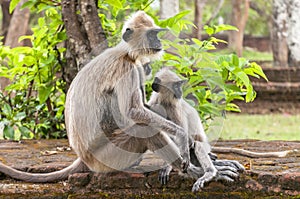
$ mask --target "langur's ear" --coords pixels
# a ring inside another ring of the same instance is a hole
[[[161,80],[157,77],[155,77],[153,84],[152,82],[152,87],[153,91],[158,92],[159,92]]]
[[[189,81],[186,79],[182,80],[180,80],[179,83],[181,86],[187,83]]]
[[[173,83],[175,84],[172,86],[179,88],[181,88],[184,84],[188,82],[188,80],[181,80]]]
[[[131,36],[133,32],[133,30],[129,28],[127,28],[122,37],[125,42],[128,42],[131,38]]]
[[[150,65],[150,61],[149,63],[145,63],[143,66],[146,76],[150,75],[152,71],[152,69]]]

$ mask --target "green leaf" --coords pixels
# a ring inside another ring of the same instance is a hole
[[[241,112],[240,108],[238,107],[239,106],[233,103],[228,103],[226,106],[226,111]]]
[[[120,0],[105,0],[107,3],[113,7],[120,9],[124,8],[123,7],[123,6]]]
[[[9,8],[9,12],[12,13],[15,8],[20,1],[21,0],[11,0]]]
[[[22,35],[24,36],[20,36],[18,40],[18,42],[20,42],[26,39],[32,40],[33,38],[33,36],[31,35]]]
[[[40,27],[44,27],[45,25],[45,18],[42,18],[42,17],[38,19],[38,23]]]
[[[9,126],[10,125],[5,125],[4,130],[3,129],[4,136],[5,138],[14,139],[15,135],[15,131],[14,131],[13,127]]]
[[[31,9],[33,6],[34,8],[34,6],[36,2],[34,1],[28,1],[24,3],[21,7],[23,9],[27,7]]]
[[[194,38],[192,38],[192,40],[194,43],[200,47],[202,47],[203,43],[203,42],[198,39]]]
[[[222,24],[214,26],[215,30],[215,34],[221,32],[222,31],[226,31],[231,30],[238,31],[238,29],[234,26],[226,24]]]
[[[205,24],[204,29],[208,35],[212,35],[216,33],[215,32],[214,28],[210,27],[206,25]]]
[[[26,113],[24,112],[19,112],[14,116],[14,120],[19,121],[24,120],[22,119],[26,118]]]
[[[10,118],[12,114],[12,110],[9,104],[5,103],[2,108],[2,111],[4,115]]]
[[[268,79],[262,69],[257,63],[253,62],[251,63],[250,64],[251,68],[253,68],[253,71],[257,74],[262,77],[267,81],[268,81]]]
[[[221,43],[226,43],[227,45],[227,41],[220,39],[214,38],[216,37],[212,37],[208,40],[216,44]]]
[[[252,85],[250,89],[249,87],[247,94],[246,95],[246,102],[251,102],[255,99],[256,95],[256,92],[253,90]]]
[[[239,58],[236,54],[232,54],[232,62],[234,66],[239,67]]]
[[[44,103],[48,98],[51,93],[52,89],[52,86],[40,86],[38,93],[38,96],[40,104]]]
[[[24,56],[23,63],[27,66],[31,66],[37,63],[35,62],[37,61],[33,56],[26,56],[25,58]]]
[[[19,129],[21,133],[21,138],[24,139],[24,138],[31,139],[34,137],[34,134],[27,128],[23,126],[20,126]]]
[[[245,74],[246,73],[241,70],[242,69],[237,68],[233,70],[232,73],[238,77],[243,83],[246,87],[249,87],[250,83],[249,77]]]
[[[10,50],[14,53],[17,54],[28,54],[32,53],[32,48],[24,46],[19,46],[21,47],[16,47]],[[16,56],[17,58],[19,57],[17,56]]]

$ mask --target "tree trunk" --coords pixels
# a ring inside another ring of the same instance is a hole
[[[2,36],[4,36],[3,43],[5,43],[5,41],[8,30],[11,18],[12,15],[9,13],[9,9],[10,1],[8,0],[2,0],[0,4],[1,4],[2,14],[3,14],[2,21]]]
[[[67,51],[66,56],[67,64],[63,68],[63,78],[65,79],[68,89],[73,79],[81,68],[90,61],[92,55],[97,55],[104,51],[108,47],[105,35],[101,25],[100,20],[98,16],[97,9],[95,1],[87,0],[83,0],[79,1],[75,0],[62,0],[62,11],[63,19],[65,26],[68,38],[67,43]],[[77,9],[81,9],[79,13]]]
[[[285,2],[287,0],[274,0],[273,5],[273,22],[272,27],[271,36],[273,55],[273,65],[276,66],[287,67],[288,65],[288,47],[287,43],[288,17],[288,10],[287,6]]]
[[[250,1],[251,0],[232,0],[232,5],[231,24],[236,27],[240,30],[238,32],[234,31],[230,32],[229,37],[229,47],[236,51],[236,52],[238,56],[242,56],[244,32],[248,18],[249,13]]]
[[[30,12],[28,8],[22,9],[21,10],[21,6],[28,0],[21,0],[16,7],[13,13],[10,23],[6,38],[5,43],[6,46],[10,46],[11,48],[19,46],[22,46],[24,43],[24,41],[18,42],[19,37],[25,35],[27,31],[28,27],[29,20],[30,16]]]
[[[177,14],[179,13],[179,0],[160,0],[160,15],[161,19],[166,19],[172,17]]]
[[[89,39],[90,46],[92,50],[93,55],[98,55],[108,47],[108,42],[107,44],[106,36],[103,30],[99,19],[96,5],[94,0],[81,0],[81,10],[83,22],[87,35]]]
[[[300,18],[300,1],[298,0],[289,0],[287,3],[289,6],[288,10],[289,14],[288,35],[287,40],[289,51],[289,56],[288,58],[289,66],[296,66],[300,67]]]
[[[9,15],[8,11],[9,3],[8,5],[6,1],[1,2],[1,4],[3,12],[3,24],[2,24],[4,36],[6,34],[5,40],[4,44],[11,47],[12,48],[19,46],[23,46],[24,44],[24,40],[20,42],[18,42],[19,37],[25,35],[27,31],[30,16],[30,12],[29,9],[20,9],[22,5],[27,1],[25,0],[21,0],[16,7],[10,19],[10,13]],[[5,87],[7,87],[10,83],[9,79],[2,77],[0,77],[0,90],[4,92]],[[9,28],[6,30],[4,29]]]
[[[194,28],[193,29],[193,36],[198,39],[201,40],[202,30],[203,13],[203,9],[207,2],[207,0],[195,0],[195,12],[194,23],[196,27]]]

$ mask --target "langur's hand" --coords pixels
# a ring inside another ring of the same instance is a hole
[[[189,154],[186,153],[182,155],[182,159],[183,158],[181,166],[182,170],[183,173],[187,173],[187,170],[190,164],[190,158]]]

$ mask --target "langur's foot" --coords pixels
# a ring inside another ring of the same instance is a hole
[[[213,180],[218,174],[218,172],[216,168],[210,168],[209,170],[205,172],[203,176],[198,179],[197,180],[194,184],[192,190],[192,192],[195,192],[204,187],[205,183],[207,183]]]
[[[169,179],[170,172],[172,171],[172,167],[173,166],[169,165],[165,167],[160,170],[159,173],[158,179],[162,185],[166,185],[168,183]]]
[[[245,171],[245,170],[244,166],[237,161],[233,160],[216,160],[212,162],[214,163],[213,164],[216,166],[225,166],[229,167],[234,168],[238,171],[241,172]]]

